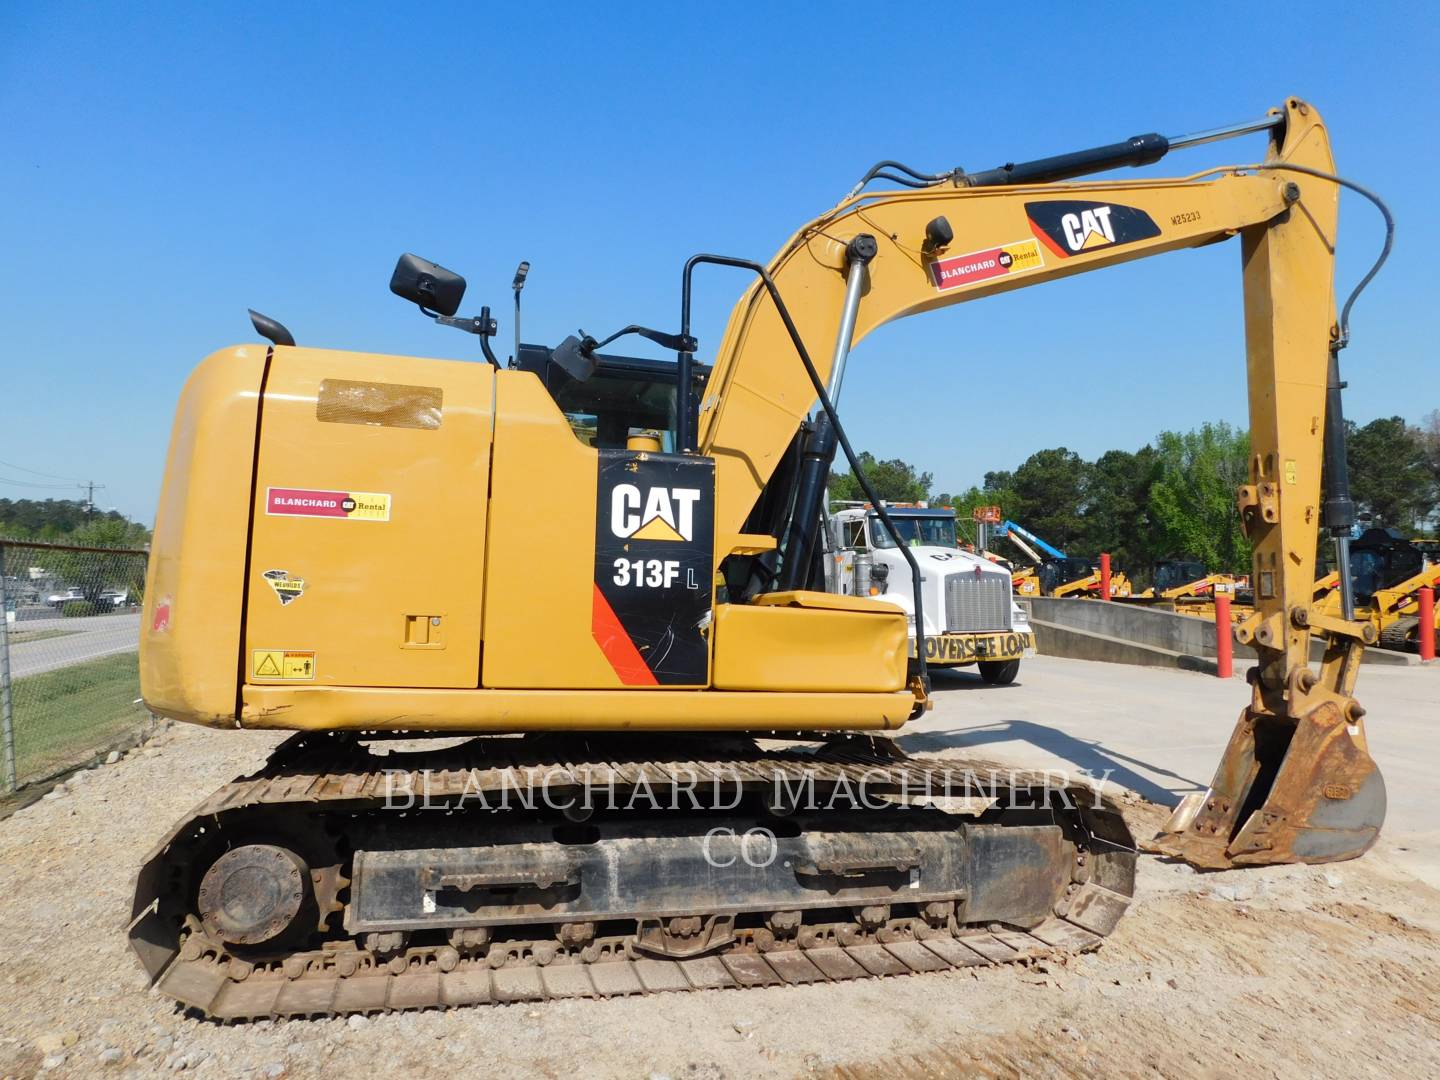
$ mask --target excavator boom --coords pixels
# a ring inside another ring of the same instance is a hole
[[[829,379],[828,355],[842,356],[869,332],[890,320],[1188,247],[1239,237],[1244,296],[1251,445],[1250,480],[1237,494],[1242,524],[1253,546],[1254,614],[1235,629],[1238,640],[1258,650],[1251,699],[1209,790],[1180,807],[1161,845],[1205,865],[1350,858],[1372,844],[1384,815],[1384,783],[1367,750],[1360,707],[1351,695],[1366,631],[1358,623],[1316,612],[1313,598],[1332,348],[1339,337],[1332,283],[1339,191],[1326,130],[1315,108],[1294,98],[1272,114],[1270,152],[1254,166],[1219,169],[1184,179],[966,186],[962,178],[915,190],[856,193],[796,233],[768,267],[780,294],[793,298],[788,317]],[[816,399],[800,369],[774,362],[791,348],[790,331],[763,287],[748,291],[731,316],[700,406],[700,447],[717,462],[717,540],[738,533]],[[847,341],[835,341],[861,235],[874,247]],[[1310,633],[1324,630],[1332,643],[1317,675],[1308,665]]]

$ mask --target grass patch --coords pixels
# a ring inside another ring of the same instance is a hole
[[[32,631],[11,631],[8,636],[9,643],[13,645],[28,642],[40,641],[58,637],[68,636],[81,632],[76,630],[52,628]]]
[[[139,696],[137,654],[126,652],[15,680],[12,689],[18,780],[23,784],[44,778],[86,760],[128,733],[151,722],[147,710],[135,701]]]

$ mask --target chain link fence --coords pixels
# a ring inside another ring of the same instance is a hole
[[[0,629],[0,721],[3,725],[3,769],[0,784],[6,794],[66,771],[112,749],[131,744],[148,731],[154,720],[140,702],[137,652],[148,552],[141,550],[85,547],[0,540],[0,605],[5,613]]]

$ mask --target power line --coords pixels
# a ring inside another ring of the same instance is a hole
[[[0,483],[16,486],[33,488],[54,489],[69,489],[73,484],[56,484],[17,480],[4,477],[0,477]]]
[[[18,464],[0,460],[0,465],[19,470],[19,471],[53,479],[66,481],[70,483],[84,483],[76,477],[63,476],[32,469]]]

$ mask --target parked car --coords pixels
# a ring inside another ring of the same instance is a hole
[[[61,592],[54,593],[47,597],[46,605],[62,611],[67,604],[78,602],[92,604],[95,610],[100,612],[124,608],[131,605],[129,589],[107,589],[94,596],[87,596],[83,590],[73,587]]]

